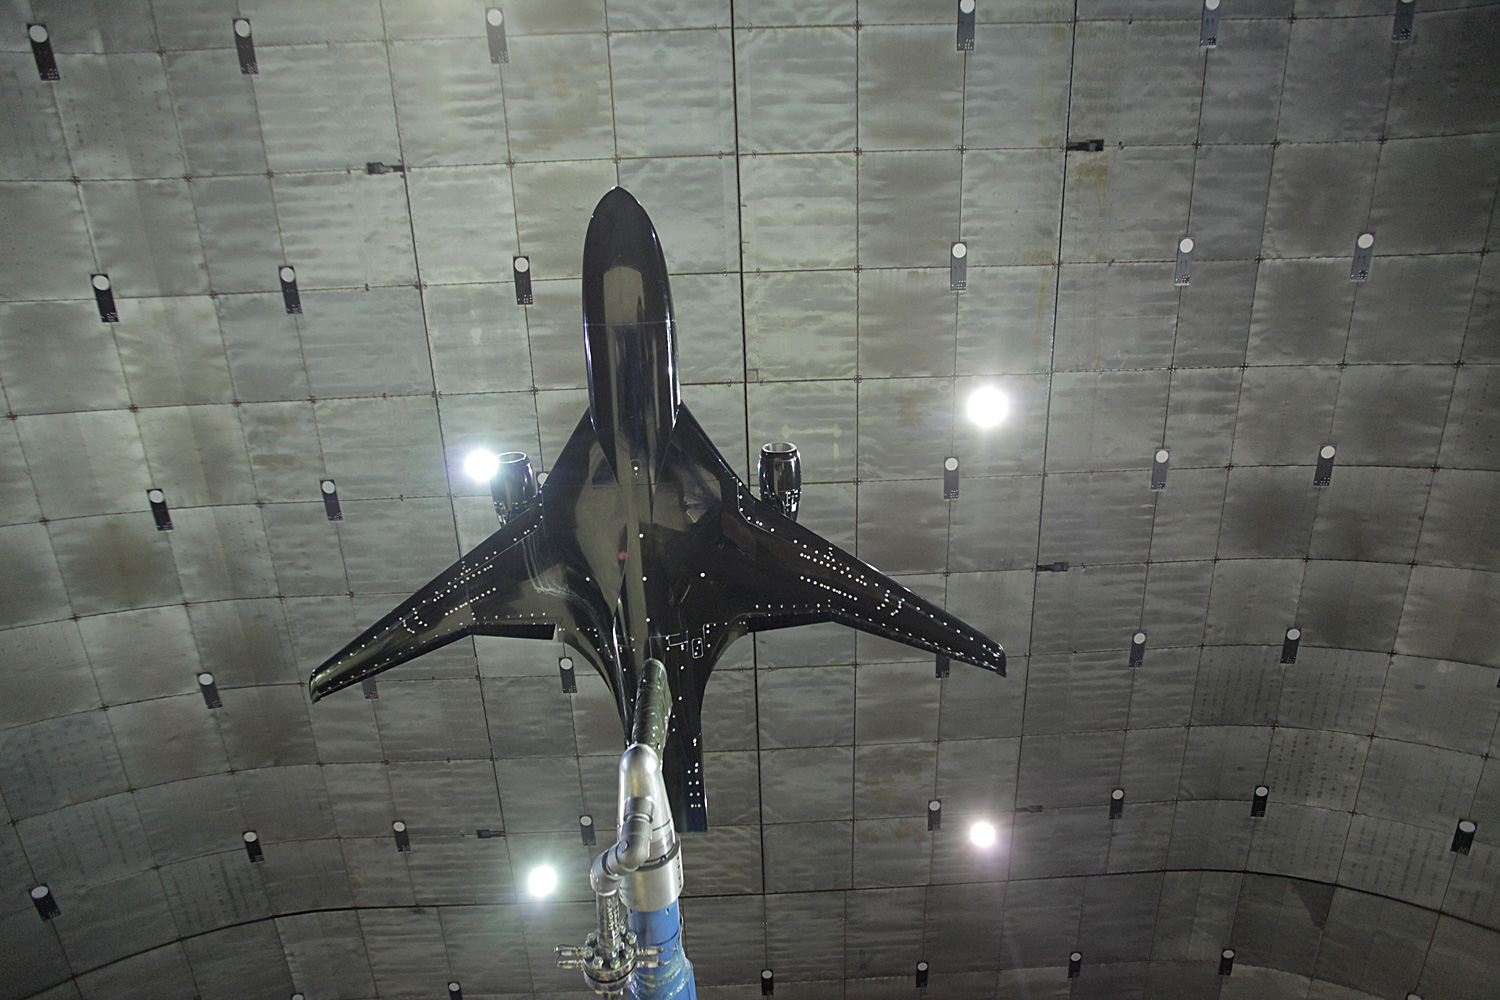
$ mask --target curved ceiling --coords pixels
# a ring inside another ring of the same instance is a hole
[[[1197,0],[979,0],[973,51],[959,51],[954,3],[518,1],[505,6],[506,63],[495,66],[478,0],[15,0],[0,11],[0,468],[0,999],[437,997],[580,995],[577,974],[552,968],[552,946],[580,940],[592,921],[578,815],[611,825],[619,721],[598,677],[563,694],[552,643],[467,641],[312,707],[303,686],[311,667],[492,530],[489,499],[459,471],[471,447],[529,451],[543,470],[585,408],[578,274],[587,211],[609,186],[629,186],[656,218],[674,277],[686,402],[736,466],[764,439],[802,445],[805,522],[990,632],[1012,652],[1009,678],[987,676],[829,626],[759,637],[735,647],[707,690],[711,832],[687,840],[687,940],[705,998],[751,997],[764,967],[790,997],[1480,998],[1500,973],[1500,628],[1500,335],[1496,195],[1500,167],[1500,6],[1419,0],[1409,42],[1386,0],[1232,0],[1220,9],[1214,49]],[[962,417],[968,393],[985,384],[1009,394],[1009,419],[984,431]],[[556,898],[528,900],[523,873],[549,859],[563,874]],[[517,306],[512,257],[528,255],[535,304]],[[974,818],[999,825],[996,848],[966,843]],[[1366,281],[1350,281],[1363,232],[1375,234]],[[942,461],[960,457],[959,498],[945,501]],[[294,266],[300,314],[289,314],[278,267]],[[966,242],[964,290],[951,290],[953,242]],[[27,891],[43,883],[59,912],[44,921]],[[1478,824],[1469,853],[1451,850],[1459,819]],[[172,531],[158,531],[147,490],[160,488]],[[1328,485],[1314,485],[1323,446],[1336,446]],[[323,480],[334,480],[343,520],[328,519]],[[1168,450],[1164,490],[1151,490],[1156,450]],[[115,322],[89,282],[108,275]],[[233,16],[251,20],[249,45],[236,50]]]

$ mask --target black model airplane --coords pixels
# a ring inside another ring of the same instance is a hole
[[[507,454],[491,486],[502,525],[499,530],[316,669],[309,684],[313,701],[468,635],[560,639],[593,665],[611,687],[627,736],[641,667],[652,656],[666,665],[673,696],[672,730],[662,763],[679,830],[707,829],[700,715],[704,687],[721,653],[746,633],[831,621],[1004,674],[1006,657],[1001,645],[796,522],[801,462],[793,445],[774,442],[761,451],[759,500],[741,482],[681,401],[667,269],[654,227],[641,205],[623,188],[614,188],[596,206],[585,238],[582,282],[589,407],[539,489],[525,455]]]

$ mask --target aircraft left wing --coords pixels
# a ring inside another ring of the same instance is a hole
[[[550,639],[559,623],[567,620],[568,592],[561,562],[555,556],[545,530],[541,503],[536,504],[461,558],[316,669],[309,684],[313,701],[471,634]]]
[[[695,547],[690,584],[681,600],[685,619],[751,632],[832,621],[1005,675],[1006,659],[1002,645],[780,512],[775,506],[754,497],[723,460],[685,408],[679,422],[677,445],[702,468],[716,473],[723,498],[718,508],[718,522],[699,538],[716,542]]]

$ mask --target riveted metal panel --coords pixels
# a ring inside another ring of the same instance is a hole
[[[1394,821],[1356,814],[1353,818],[1339,873],[1339,885],[1411,902],[1420,906],[1435,907],[1442,900],[1456,856],[1446,848],[1452,834]]]
[[[737,270],[741,246],[738,228],[737,182],[734,161],[720,157],[697,156],[624,161],[619,166],[620,182],[651,207],[653,222],[667,256],[669,268],[675,272],[724,272]],[[589,192],[585,200],[592,201],[595,192]],[[577,315],[572,318],[576,333]]]
[[[390,48],[397,117],[401,132],[401,151],[407,167],[443,164],[504,162],[509,154],[501,76],[492,65],[484,39],[477,35],[469,38],[397,41]],[[471,8],[465,28],[483,30],[482,12]],[[492,192],[492,197],[501,198],[500,192]]]
[[[54,553],[75,613],[83,615],[160,605],[181,600],[182,596],[167,537],[156,529],[143,512],[57,521],[47,527]]]
[[[412,168],[407,174],[418,262],[422,279],[426,283],[495,282],[510,275],[511,256],[517,244],[510,170],[501,164],[436,168]],[[317,309],[309,303],[308,313],[316,315]]]
[[[811,891],[848,889],[852,884],[853,844],[852,821],[831,821],[771,824],[762,827],[766,889],[772,893],[806,893]]]
[[[1059,214],[1053,206],[1063,184],[1063,154],[1057,149],[1028,149],[1024,150],[970,151],[963,155],[964,193],[962,205],[963,234],[971,245],[969,267],[1011,264],[1048,264],[1057,259]],[[1065,245],[1065,257],[1075,257],[1079,253]]]
[[[621,156],[656,156],[712,154],[733,151],[733,81],[731,77],[730,33],[718,30],[621,33],[618,28],[608,41],[614,101],[614,129]],[[687,28],[690,22],[710,15],[708,11],[695,9],[668,13],[659,11],[653,16],[670,18],[672,28]],[[626,11],[623,17],[645,17],[646,11]],[[663,91],[661,80],[672,79],[673,87]],[[610,9],[612,28],[620,18]]]
[[[742,216],[745,266],[747,270],[844,267],[855,265],[857,241],[856,158],[846,153],[755,156],[741,163],[741,199],[745,206]]]

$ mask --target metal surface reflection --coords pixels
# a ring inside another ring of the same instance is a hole
[[[796,507],[756,498],[734,473],[680,399],[672,308],[665,261],[651,220],[630,193],[616,187],[597,204],[585,239],[582,288],[590,405],[538,492],[508,508],[504,526],[315,670],[309,686],[315,700],[468,635],[559,638],[595,666],[610,686],[627,736],[642,668],[650,657],[665,664],[673,698],[672,724],[663,762],[669,797],[680,830],[707,829],[700,713],[704,689],[714,665],[731,643],[751,632],[830,621],[1004,674],[1005,653],[999,644],[794,521]]]

